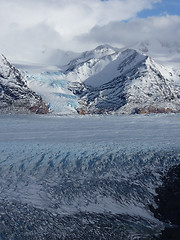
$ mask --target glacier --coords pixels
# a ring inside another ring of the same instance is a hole
[[[78,102],[78,97],[73,94],[68,88],[71,82],[68,80],[63,72],[59,70],[60,71],[47,71],[38,73],[27,73],[25,74],[28,84],[28,86],[36,92],[41,95],[45,102],[49,105],[50,111],[51,113],[56,114],[77,114],[76,107],[77,109],[79,105]]]
[[[164,223],[155,218],[150,210],[149,205],[157,206],[154,201],[155,189],[162,184],[162,176],[173,166],[180,163],[180,114],[153,114],[151,115],[139,115],[89,116],[21,115],[0,115],[0,239],[81,239],[120,239],[124,240],[139,239],[154,239],[164,227]]]

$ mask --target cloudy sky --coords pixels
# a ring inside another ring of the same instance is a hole
[[[58,49],[76,51],[81,51],[88,50],[104,43],[113,45],[119,47],[129,47],[150,39],[154,39],[171,44],[175,44],[180,46],[180,0],[89,0],[0,0],[0,52],[4,54],[12,60],[20,60],[33,62],[37,62],[49,53]]]

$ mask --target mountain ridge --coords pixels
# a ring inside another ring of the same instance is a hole
[[[29,88],[26,83],[25,80],[19,71],[19,70],[9,63],[7,59],[2,55],[0,55],[0,113],[37,113],[41,114],[48,113],[48,107],[39,95],[38,95]]]
[[[154,60],[146,54],[134,49],[120,49],[112,47],[108,45],[101,45],[92,50],[84,52],[73,59],[69,63],[58,70],[51,70],[36,74],[30,73],[23,71],[27,81],[27,86],[42,97],[50,107],[53,114],[73,114],[77,113],[82,114],[118,114],[153,113],[180,112],[180,72],[169,67],[165,67]],[[2,70],[1,72],[1,82],[4,80]],[[6,63],[4,69],[9,68]]]
[[[80,92],[80,103],[83,107],[77,110],[80,113],[115,113],[113,112],[122,113],[137,113],[180,112],[180,107],[179,94],[175,87],[174,80],[175,76],[173,71],[158,64],[151,58],[135,50],[127,49],[120,53],[119,57],[109,64],[114,71],[110,74],[112,78],[106,79],[109,69],[108,65],[99,73],[91,77],[84,82],[84,90]],[[101,84],[97,85],[97,81],[101,81]],[[105,78],[104,83],[102,82],[103,77]]]

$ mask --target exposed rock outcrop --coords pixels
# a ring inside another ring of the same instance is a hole
[[[153,211],[156,218],[167,223],[171,223],[171,226],[167,227],[163,230],[161,236],[158,238],[161,240],[179,240],[180,238],[180,165],[179,165],[172,168],[168,171],[167,175],[162,178],[163,182],[162,186],[157,189],[156,188],[157,196],[155,197],[155,201],[157,205],[156,209],[152,208],[152,212]]]

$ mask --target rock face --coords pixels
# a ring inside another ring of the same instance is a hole
[[[180,165],[177,165],[169,170],[167,174],[163,179],[163,183],[161,187],[160,187],[156,190],[157,194],[155,198],[156,204],[157,204],[157,208],[153,210],[155,217],[156,217],[162,221],[169,223],[170,222],[175,226],[167,227],[162,231],[162,234],[159,239],[166,240],[171,239],[176,240],[180,239]]]
[[[137,50],[127,49],[121,52],[116,52],[116,57],[107,63],[100,71],[85,77],[83,82],[81,77],[81,83],[75,84],[71,86],[71,90],[80,97],[79,101],[80,107],[76,110],[80,113],[85,114],[122,113],[155,113],[178,112],[180,111],[180,97],[174,81],[178,77],[180,82],[180,77],[175,74],[171,69],[166,68],[152,60],[151,58],[136,51]],[[77,71],[80,76],[85,69],[84,63],[81,62],[81,69],[79,64],[68,70],[68,71],[72,70],[73,72]]]
[[[42,98],[36,94],[36,93],[29,89],[24,79],[18,70],[8,62],[6,58],[2,55],[0,55],[0,113],[33,113],[44,114],[48,113],[48,109],[47,105],[43,102]]]

